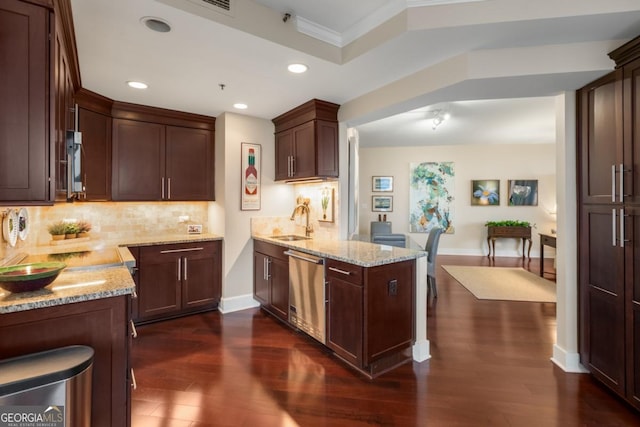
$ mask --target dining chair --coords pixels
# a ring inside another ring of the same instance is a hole
[[[429,233],[425,247],[427,253],[427,293],[431,292],[434,298],[437,297],[436,276],[436,260],[441,232],[443,228],[433,227]]]

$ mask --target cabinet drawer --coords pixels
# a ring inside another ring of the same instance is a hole
[[[145,247],[140,248],[140,260],[141,264],[154,264],[164,262],[182,256],[187,256],[191,259],[204,258],[213,256],[219,246],[219,242],[212,241],[202,242],[160,245]]]
[[[352,264],[331,259],[326,259],[326,279],[335,278],[358,285],[362,285],[363,281],[363,268],[359,266]]]
[[[257,240],[254,240],[254,251],[276,258],[286,260],[288,263],[288,256],[283,253],[288,249],[288,248],[277,245],[272,244]]]

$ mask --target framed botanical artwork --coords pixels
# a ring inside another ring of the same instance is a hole
[[[471,180],[471,206],[498,206],[500,203],[500,180]]]
[[[321,202],[322,214],[318,221],[323,222],[334,222],[334,201],[335,197],[334,188],[324,187],[321,191],[320,198]]]
[[[393,211],[393,196],[372,196],[372,211],[377,212],[389,212]]]
[[[509,196],[509,206],[538,206],[538,180],[508,180]]]
[[[372,192],[393,192],[393,176],[372,176]]]
[[[242,182],[241,191],[241,210],[260,210],[261,194],[261,147],[259,144],[241,143],[241,178]]]

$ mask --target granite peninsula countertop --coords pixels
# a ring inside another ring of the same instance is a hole
[[[317,256],[346,262],[364,267],[371,267],[415,259],[426,256],[427,252],[360,241],[337,240],[327,239],[316,239],[289,241],[278,240],[269,236],[255,234],[251,237],[258,240],[296,250]]]
[[[28,255],[61,253],[79,251],[85,251],[106,252],[110,249],[117,251],[122,263],[107,265],[103,267],[93,267],[86,269],[64,269],[53,283],[42,289],[34,292],[13,293],[0,289],[0,314],[60,305],[131,294],[135,293],[135,284],[128,269],[135,266],[135,259],[126,247],[147,246],[165,244],[185,243],[222,240],[220,235],[208,234],[163,234],[151,236],[133,236],[125,241],[108,241],[97,239],[81,243],[62,246],[41,246],[27,249]],[[19,255],[16,263],[20,262]]]

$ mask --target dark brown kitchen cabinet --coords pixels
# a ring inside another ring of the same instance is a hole
[[[616,63],[616,70],[579,90],[577,94],[578,137],[579,229],[578,255],[580,360],[593,376],[640,410],[640,267],[640,180],[637,168],[640,161],[640,36],[609,54]]]
[[[140,247],[139,252],[137,277],[138,297],[135,318],[137,323],[161,320],[217,308],[221,295],[221,241],[216,241],[173,244]]]
[[[82,142],[81,173],[84,191],[78,199],[82,201],[106,201],[111,200],[112,130],[111,108],[112,102],[111,100],[89,91],[82,89],[75,94],[75,100],[79,108],[78,122],[79,130],[82,134]]]
[[[91,427],[102,427],[127,426],[131,424],[126,412],[130,406],[131,376],[129,361],[130,351],[129,295],[120,296],[3,314],[0,326],[1,358],[8,358],[73,345],[86,345],[92,347],[95,352],[93,363],[91,408]]]
[[[0,26],[2,33],[0,40],[0,68],[2,75],[0,82],[0,147],[0,204],[17,203],[46,204],[52,201],[52,166],[50,162],[51,142],[50,117],[52,113],[52,100],[53,62],[50,58],[50,52],[54,51],[54,39],[50,37],[53,30],[54,20],[53,10],[25,2],[17,1],[5,1],[0,4]]]
[[[254,296],[261,304],[263,308],[275,316],[283,320],[288,320],[289,302],[289,282],[288,257],[283,253],[286,249],[280,246],[267,243],[262,241],[254,240]]]
[[[214,200],[214,149],[213,132],[210,127],[196,127],[167,125],[161,123],[120,118],[113,118],[113,161],[112,194],[113,200],[185,201]],[[151,110],[149,107],[137,107]]]
[[[415,310],[415,260],[407,261],[365,268],[328,258],[326,263],[327,309],[327,346],[359,370],[372,378],[412,359],[411,349],[415,336],[414,326]]]
[[[275,181],[292,181],[318,178],[325,179],[338,177],[339,168],[338,161],[338,126],[337,117],[338,105],[314,99],[272,120],[275,126]]]

